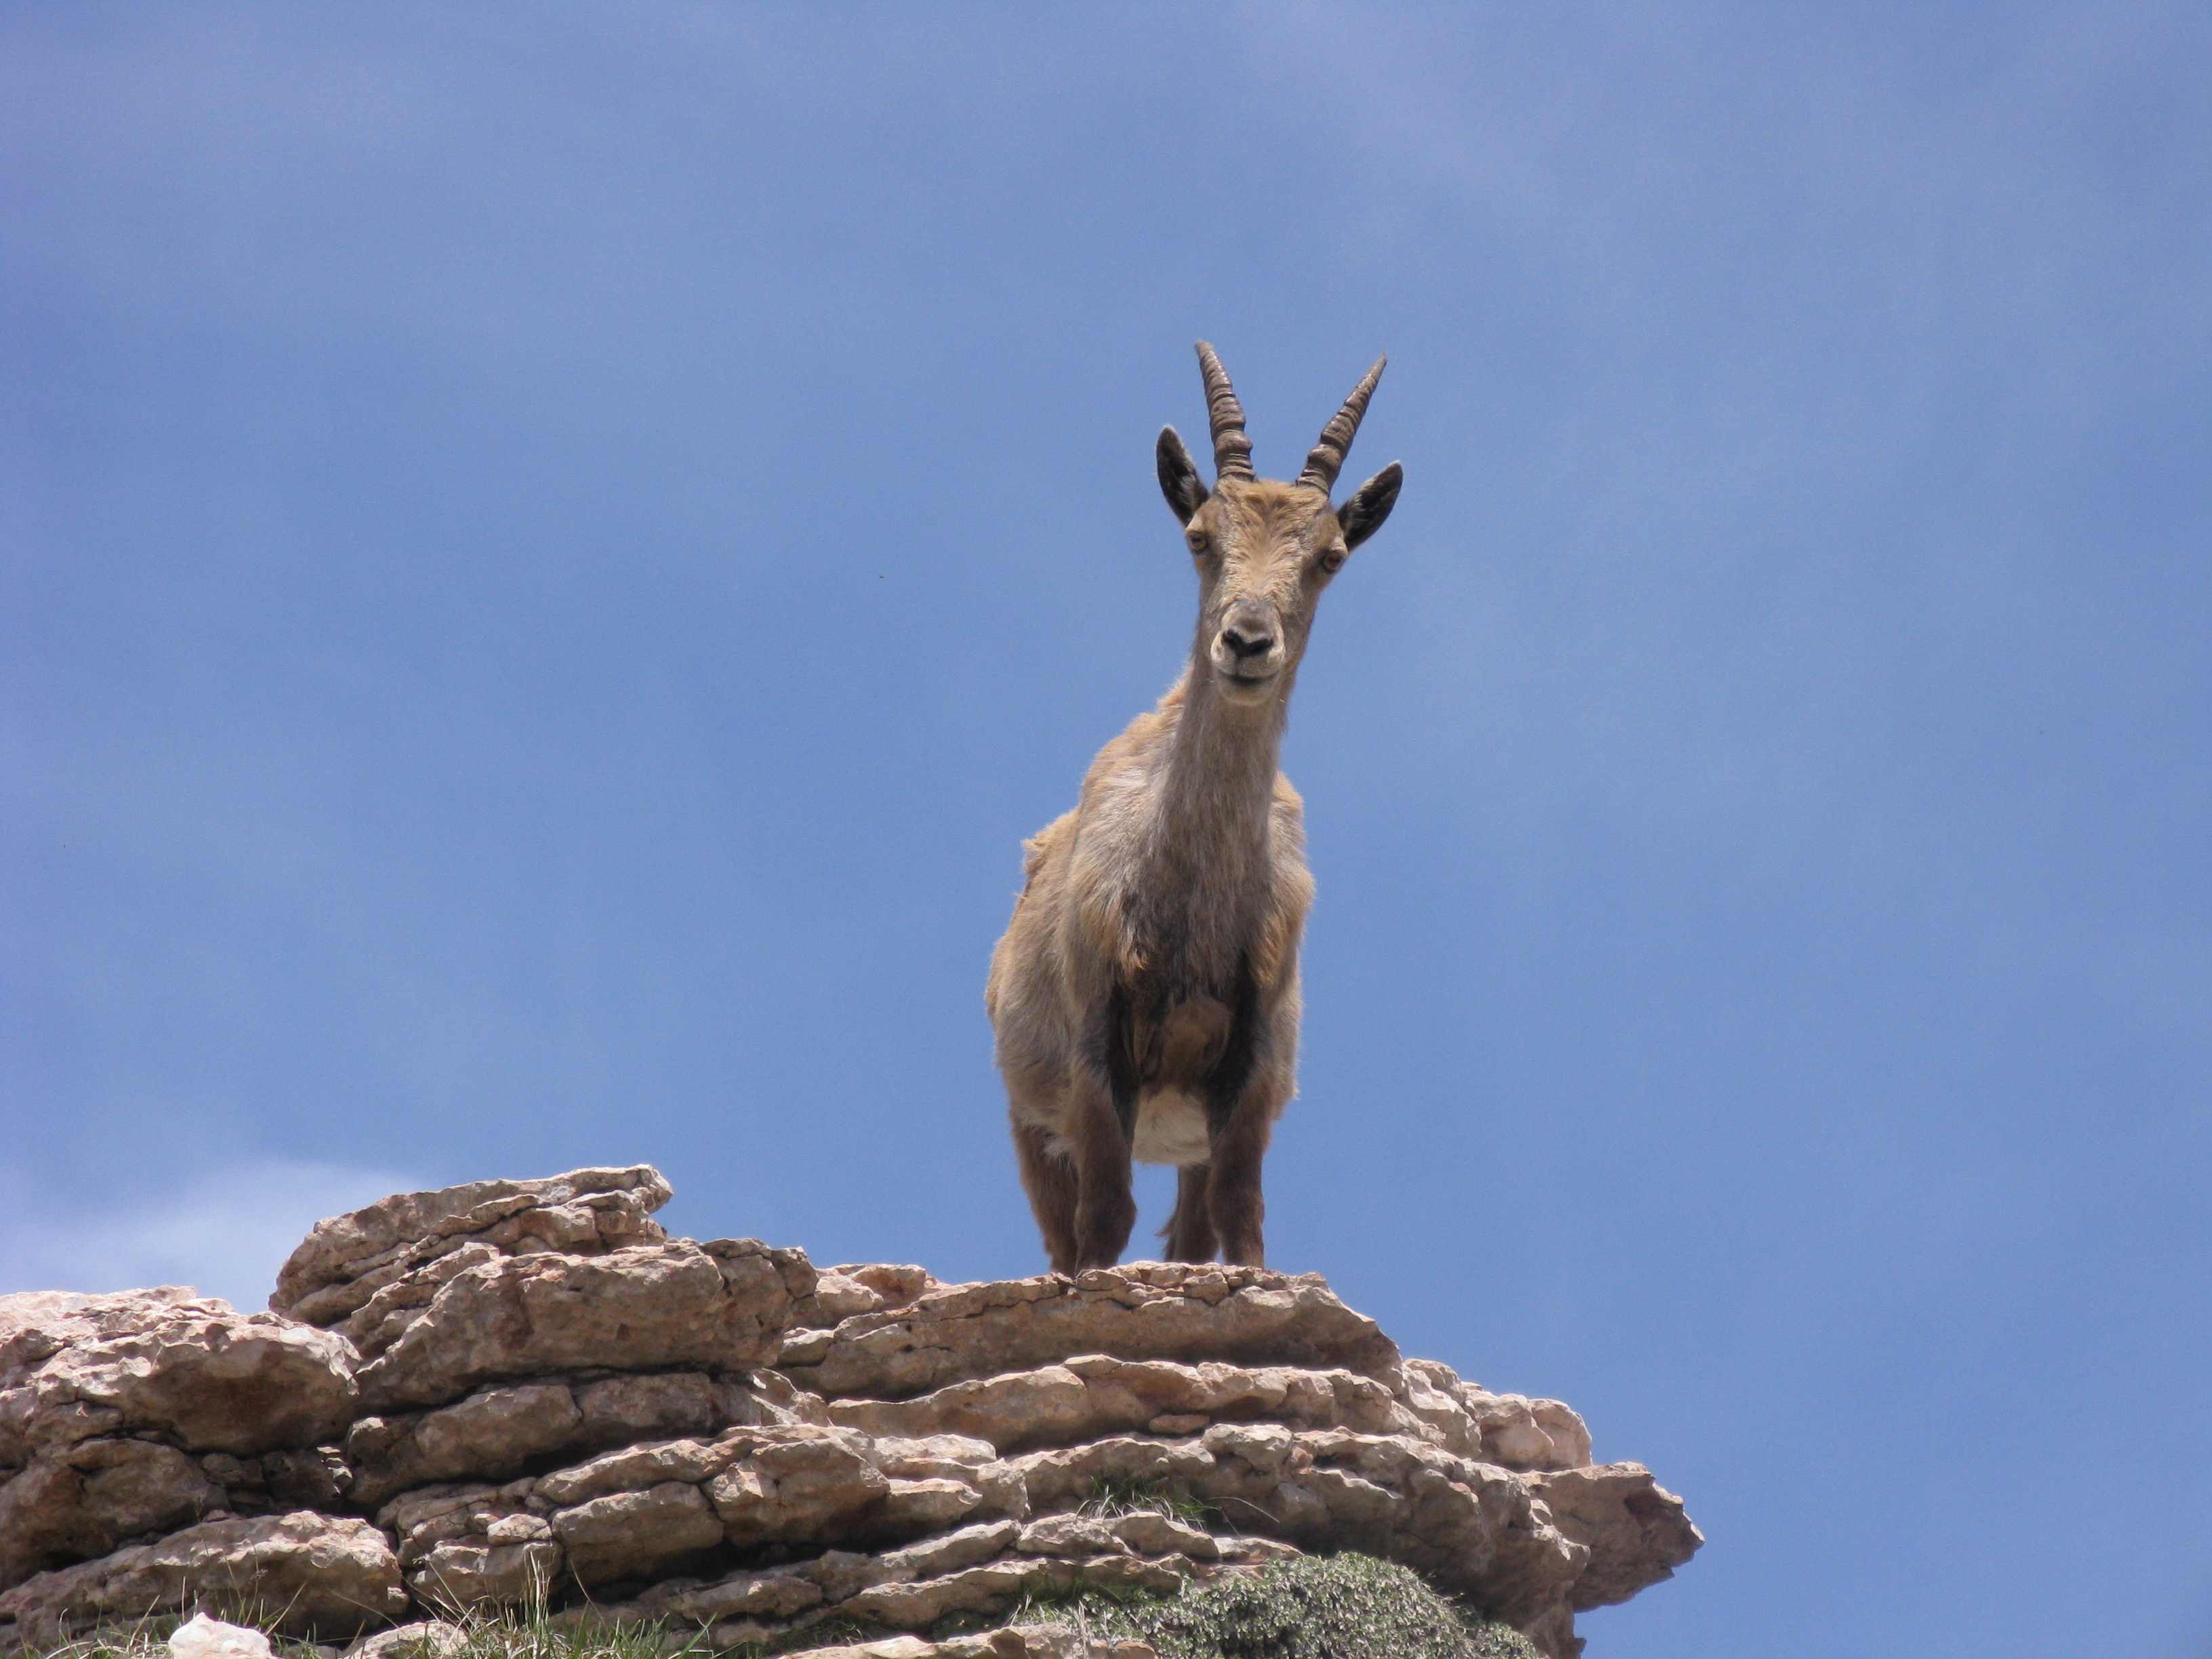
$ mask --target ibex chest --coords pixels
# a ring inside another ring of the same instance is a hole
[[[1208,998],[1127,1006],[1120,1037],[1123,1089],[1134,1098],[1135,1113],[1132,1128],[1132,1153],[1139,1162],[1184,1165],[1206,1162],[1210,1139],[1208,1104],[1237,1047],[1237,1010],[1231,1003]]]
[[[1202,1164],[1207,1157],[1212,1102],[1232,1098],[1252,1048],[1255,996],[1249,974],[1237,963],[1218,972],[1171,953],[1129,982],[1118,1000],[1115,1039],[1119,1091],[1135,1101],[1132,1153],[1141,1162],[1175,1164]]]
[[[1126,902],[1131,929],[1154,994],[1169,1002],[1231,999],[1265,919],[1270,887],[1262,849],[1255,848],[1241,856],[1217,855],[1203,864],[1170,854],[1150,861],[1130,884]]]

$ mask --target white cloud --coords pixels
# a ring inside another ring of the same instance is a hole
[[[43,1203],[21,1184],[13,1182],[0,1224],[0,1292],[45,1289],[101,1291],[167,1284],[188,1285],[251,1311],[264,1307],[279,1266],[319,1219],[356,1208],[392,1193],[420,1190],[436,1184],[398,1171],[264,1158],[198,1173],[165,1193],[100,1211]]]

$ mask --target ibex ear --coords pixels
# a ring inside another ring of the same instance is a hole
[[[1171,425],[1162,428],[1156,447],[1157,474],[1164,495],[1178,523],[1187,525],[1209,495],[1183,443]]]
[[[1391,513],[1402,483],[1402,467],[1395,461],[1358,487],[1336,511],[1347,550],[1357,547],[1380,528]]]

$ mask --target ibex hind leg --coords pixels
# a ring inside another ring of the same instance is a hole
[[[1016,1121],[1013,1131],[1022,1182],[1041,1233],[1053,1272],[1073,1273],[1077,1267],[1076,1219],[1079,1202],[1078,1174],[1074,1164],[1058,1139],[1036,1125]]]
[[[1160,1231],[1166,1243],[1167,1260],[1201,1263],[1212,1261],[1217,1253],[1218,1243],[1207,1194],[1209,1166],[1196,1164],[1179,1167],[1176,1204],[1168,1223]]]

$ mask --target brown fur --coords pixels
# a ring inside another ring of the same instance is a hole
[[[1162,483],[1192,545],[1201,590],[1191,659],[1177,684],[1097,756],[1075,807],[1024,844],[1025,886],[994,957],[986,994],[1024,1185],[1054,1270],[1065,1272],[1118,1261],[1134,1223],[1131,1158],[1179,1164],[1177,1206],[1164,1232],[1173,1258],[1263,1263],[1261,1164],[1275,1121],[1293,1094],[1300,1004],[1298,948],[1314,887],[1304,860],[1302,801],[1276,765],[1290,698],[1319,596],[1348,552],[1386,517],[1398,489],[1395,465],[1333,510],[1324,489],[1225,474],[1208,493],[1171,429],[1160,438]]]

